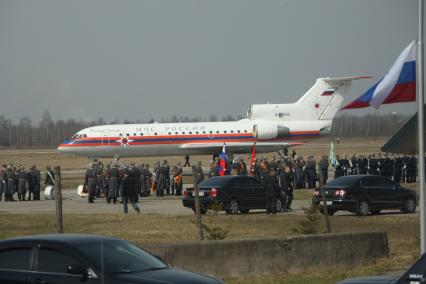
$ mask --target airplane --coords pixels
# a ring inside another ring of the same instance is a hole
[[[139,157],[192,155],[218,155],[225,144],[228,155],[250,153],[255,142],[256,144],[256,153],[262,153],[279,151],[287,147],[300,145],[312,139],[330,134],[333,119],[343,102],[343,96],[348,90],[351,84],[356,80],[371,77],[361,76],[356,77],[324,78],[318,78],[315,83],[297,102],[290,104],[254,104],[249,107],[246,118],[237,121],[225,122],[169,123],[104,125],[91,127],[82,130],[58,146],[58,152],[86,156],[90,158]]]

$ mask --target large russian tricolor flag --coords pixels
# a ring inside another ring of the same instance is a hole
[[[416,54],[415,41],[413,41],[405,48],[386,75],[378,82],[369,89],[361,96],[341,109],[347,109],[362,108],[372,106],[377,109],[379,108],[381,104],[387,104],[403,102],[410,102],[416,100]]]

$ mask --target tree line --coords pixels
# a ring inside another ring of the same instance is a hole
[[[52,148],[69,138],[81,129],[96,125],[111,124],[152,123],[156,122],[154,119],[143,121],[139,120],[135,121],[125,120],[120,122],[118,119],[108,122],[101,118],[93,121],[88,121],[71,119],[67,120],[53,120],[48,111],[43,114],[40,123],[34,123],[30,118],[26,117],[21,118],[18,122],[14,122],[3,115],[0,115],[0,147],[21,148]],[[392,135],[408,120],[409,115],[394,114],[368,114],[363,116],[345,115],[339,116],[334,119],[331,134],[332,138],[343,137],[388,137]],[[220,119],[214,115],[204,118],[199,117],[191,118],[184,116],[178,116],[174,115],[169,118],[161,118],[158,122],[175,122],[234,121],[242,118],[242,116],[235,117],[231,115],[226,115]]]

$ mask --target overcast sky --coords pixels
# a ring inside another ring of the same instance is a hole
[[[27,116],[38,122],[45,110],[49,110],[53,119],[83,118],[88,119],[104,118],[108,121],[115,119],[146,120],[154,118],[170,117],[174,114],[192,117],[216,115],[220,118],[226,114],[245,115],[247,107],[254,103],[293,103],[310,88],[317,77],[359,75],[373,75],[378,77],[354,84],[345,102],[357,97],[384,75],[402,50],[417,37],[417,0],[255,0],[157,0],[137,1],[75,0],[71,1],[51,0],[26,1],[18,0],[0,0],[0,113],[15,120]],[[415,103],[383,107],[380,112],[415,113]]]

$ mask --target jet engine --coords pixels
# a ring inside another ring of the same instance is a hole
[[[278,138],[283,138],[288,136],[289,134],[289,128],[285,127],[274,124],[261,123],[263,124],[255,124],[253,127],[253,133],[254,137],[258,139],[263,140]]]

